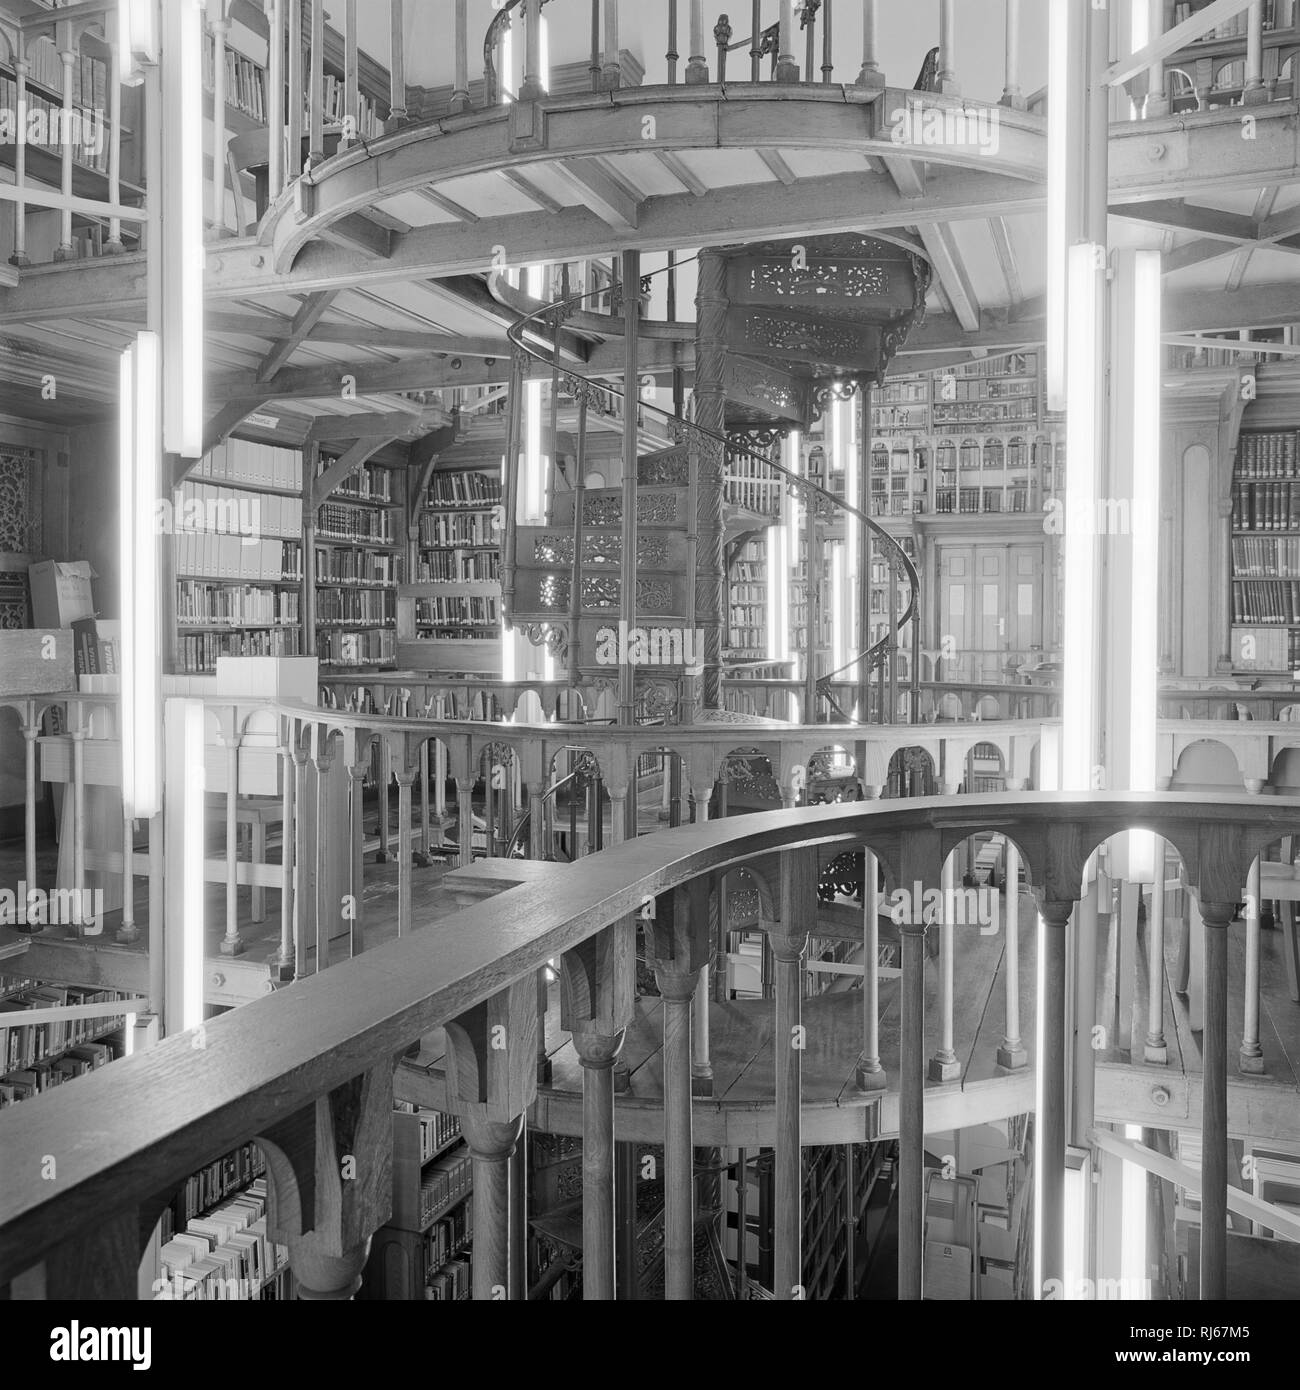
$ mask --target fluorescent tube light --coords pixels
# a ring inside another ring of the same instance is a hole
[[[1047,171],[1045,392],[1047,408],[1057,412],[1065,407],[1066,372],[1067,270],[1069,231],[1065,226],[1070,174],[1068,153],[1070,0],[1049,0]]]

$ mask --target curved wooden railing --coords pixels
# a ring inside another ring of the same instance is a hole
[[[891,884],[938,884],[947,853],[978,827],[1015,840],[1046,923],[1041,1032],[1044,1099],[1036,1143],[1043,1207],[1043,1278],[1061,1276],[1065,1150],[1065,921],[1080,895],[1087,858],[1107,837],[1138,826],[1162,836],[1180,852],[1206,924],[1206,973],[1202,1289],[1221,1297],[1226,1260],[1226,927],[1252,862],[1268,843],[1300,830],[1300,799],[1207,796],[1022,794],[786,810],[691,827],[624,844],[562,874],[544,891],[522,886],[207,1023],[0,1116],[6,1179],[0,1186],[0,1280],[39,1297],[133,1297],[141,1240],[168,1191],[204,1162],[253,1137],[264,1145],[274,1188],[277,1227],[308,1290],[343,1298],[354,1288],[371,1232],[386,1219],[390,1165],[388,1115],[394,1059],[429,1030],[446,1026],[456,1095],[475,1156],[475,1296],[505,1289],[505,1189],[490,1181],[492,1125],[506,1130],[535,1095],[535,1034],[517,1005],[546,961],[563,961],[567,1026],[578,1039],[621,1030],[627,1015],[608,990],[607,958],[587,943],[616,940],[640,917],[664,997],[668,1297],[689,1297],[691,1209],[690,1078],[680,1030],[707,941],[709,883],[729,865],[747,863],[782,922],[777,974],[778,1029],[799,1020],[798,941],[811,919],[799,915],[815,889],[806,872],[817,845],[867,845]],[[904,920],[900,1146],[900,1296],[920,1296],[923,1035],[918,1005],[926,926],[919,916]],[[783,1119],[799,1106],[798,1052],[777,1077],[778,1188],[799,1161]],[[792,1218],[777,1216],[777,1289],[798,1251],[796,1198]],[[354,1156],[355,1179],[339,1182],[340,1156]],[[584,1199],[603,1200],[590,1169]],[[487,1052],[487,1037],[499,1023],[501,1048]]]

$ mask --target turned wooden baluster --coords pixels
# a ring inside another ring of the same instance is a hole
[[[939,1048],[929,1064],[928,1075],[932,1082],[941,1083],[956,1080],[962,1072],[954,1047],[955,934],[956,926],[952,909],[956,875],[955,851],[944,862],[941,874],[942,909],[934,924],[940,935],[940,1000],[941,1036]]]
[[[956,5],[955,0],[940,0],[940,23],[939,64],[936,80],[936,91],[951,95],[959,94],[959,88],[954,75],[955,51],[955,21]]]
[[[858,1063],[856,1080],[859,1089],[866,1092],[883,1089],[887,1083],[887,1076],[880,1059],[879,1026],[879,914],[878,862],[874,853],[867,849],[864,853],[863,876],[863,957],[864,975],[863,984],[864,1038],[863,1051]]]
[[[469,110],[471,105],[468,83],[468,70],[469,66],[467,0],[455,0],[455,72],[454,85],[449,108],[454,115]]]
[[[1261,874],[1260,861],[1257,857],[1252,864],[1247,880],[1243,1038],[1239,1053],[1238,1065],[1241,1072],[1247,1074],[1262,1074],[1265,1068],[1260,1038],[1260,997],[1259,992],[1261,889]]]
[[[1005,950],[1003,966],[1005,978],[1005,1034],[997,1052],[997,1064],[1011,1070],[1023,1068],[1027,1063],[1027,1052],[1022,1041],[1019,999],[1020,980],[1019,963],[1019,898],[1021,875],[1020,847],[1007,839],[1004,875],[1005,900]]]
[[[1020,0],[1005,0],[1004,87],[999,103],[1009,108],[1023,109],[1024,102],[1019,81],[1020,9]],[[1138,5],[1145,0],[1135,0]]]
[[[407,123],[406,87],[404,61],[403,0],[390,0],[390,116],[386,128],[390,130],[399,128]]]
[[[22,196],[26,183],[26,140],[19,140],[16,145],[15,162],[15,184],[18,191],[18,198],[15,204],[14,229],[14,250],[9,262],[21,269],[31,264],[26,252],[26,203]],[[30,69],[26,56],[26,39],[20,30],[12,63],[15,75],[16,99],[17,106],[16,115],[21,126],[26,121],[27,103],[26,76]]]
[[[74,67],[80,60],[79,45],[80,27],[64,20],[56,25],[58,55],[63,66],[61,114],[65,136],[60,153],[62,206],[60,213],[60,241],[54,253],[54,261],[63,261],[76,258],[73,243],[73,211],[71,205],[73,193],[73,157],[74,143],[72,139],[74,104]]]
[[[1151,896],[1151,907],[1147,922],[1148,1018],[1143,1054],[1146,1063],[1164,1065],[1168,1060],[1168,1051],[1164,1031],[1163,1011],[1165,983],[1164,950],[1166,851],[1165,842],[1160,836],[1154,836],[1155,870]]]
[[[264,6],[269,28],[269,62],[267,104],[268,118],[268,196],[272,202],[281,194],[285,181],[285,142],[286,138],[284,100],[286,43],[285,0],[265,0]]]
[[[602,66],[602,90],[615,90],[621,86],[621,65],[618,32],[619,7],[618,0],[604,0],[604,48]]]

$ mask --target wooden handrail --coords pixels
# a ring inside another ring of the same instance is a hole
[[[351,1079],[396,1057],[411,1041],[487,1000],[641,906],[649,898],[728,866],[799,846],[867,843],[891,879],[936,881],[941,857],[976,829],[1005,833],[1020,844],[1029,878],[1045,902],[1073,901],[1087,854],[1110,835],[1134,826],[1153,830],[1175,844],[1205,902],[1234,902],[1253,858],[1266,844],[1300,826],[1300,799],[1182,795],[1013,794],[919,799],[772,812],[680,828],[625,843],[590,859],[546,894],[524,885],[203,1024],[203,1046],[187,1031],[40,1100],[0,1113],[0,1148],[6,1156],[6,1181],[0,1188],[0,1282],[8,1281],[60,1246],[87,1236],[109,1218],[140,1209],[212,1157],[279,1124]],[[57,1183],[47,1180],[50,1155],[57,1164]]]

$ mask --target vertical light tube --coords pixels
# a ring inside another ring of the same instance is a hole
[[[202,9],[197,0],[176,0],[162,7],[167,61],[162,67],[165,118],[163,128],[165,178],[163,186],[164,208],[169,230],[161,248],[164,259],[164,329],[167,345],[163,430],[166,451],[192,459],[201,456],[204,418],[204,329],[203,284],[204,275]]]
[[[1130,23],[1129,52],[1134,53],[1139,52],[1149,42],[1151,11],[1150,0],[1130,0]],[[1138,103],[1130,99],[1130,119],[1139,119],[1142,113]]]
[[[1135,1162],[1124,1161],[1122,1168],[1121,1207],[1122,1212],[1121,1265],[1121,1288],[1125,1298],[1134,1298],[1134,1290],[1145,1290],[1147,1275],[1147,1174],[1145,1169]],[[1142,1142],[1143,1132],[1141,1125],[1125,1125],[1124,1137],[1137,1142]]]
[[[837,670],[847,662],[844,613],[847,596],[847,586],[845,580],[845,546],[839,542],[832,546],[832,636],[833,660],[832,669]]]
[[[122,356],[120,376],[121,412],[119,428],[120,507],[119,536],[122,547],[122,587],[121,600],[123,655],[121,721],[124,808],[133,819],[152,817],[159,809],[158,772],[158,603],[155,506],[158,490],[160,451],[158,428],[159,345],[157,335],[143,331]]]
[[[1159,583],[1159,493],[1161,438],[1161,256],[1158,250],[1142,249],[1134,254],[1132,438],[1133,478],[1131,557],[1133,594],[1153,596],[1150,602],[1134,602],[1130,619],[1129,791],[1155,791],[1157,702],[1158,606],[1154,599]],[[1151,881],[1155,866],[1155,842],[1151,831],[1129,833],[1129,876],[1138,882]]]
[[[1046,274],[1046,301],[1045,390],[1048,410],[1059,411],[1065,406],[1066,362],[1067,267],[1068,249],[1067,204],[1069,196],[1068,124],[1070,0],[1049,0],[1048,83]]]
[[[1045,955],[1046,949],[1044,918],[1039,913],[1036,922],[1035,997],[1034,1112],[1036,1119],[1044,1114],[1044,1076],[1042,1062],[1044,1050],[1044,1002],[1046,983]],[[1033,1300],[1041,1300],[1043,1296],[1042,1245],[1043,1218],[1042,1211],[1042,1183],[1035,1179],[1033,1186]],[[1035,1128],[1035,1140],[1037,1146],[1041,1137]]]
[[[183,717],[185,763],[188,773],[181,791],[183,806],[182,878],[183,883],[182,964],[182,1030],[196,1027],[203,1022],[204,952],[204,890],[205,772],[204,753],[205,709],[200,701],[185,701]]]
[[[1096,678],[1096,470],[1098,387],[1097,334],[1102,248],[1090,243],[1078,243],[1070,248],[1068,313],[1070,325],[1067,386],[1066,515],[1064,569],[1064,613],[1065,657],[1062,729],[1062,788],[1069,791],[1090,791],[1095,754]]]
[[[798,565],[800,525],[800,505],[798,493],[787,494],[787,513],[784,524],[784,555],[787,583]],[[786,659],[794,658],[793,678],[799,679],[802,664],[794,646],[794,636],[791,628],[789,594],[787,589],[787,601],[782,607],[783,654]],[[801,447],[799,434],[793,431],[788,437],[786,445],[786,468],[797,475],[800,471]],[[806,605],[808,596],[806,583],[804,589]]]
[[[524,429],[525,453],[523,473],[523,492],[529,523],[543,525],[546,518],[546,469],[542,448],[542,379],[529,379],[524,386]],[[532,265],[526,271],[526,291],[533,300],[540,300],[545,292],[545,271],[542,265]],[[554,679],[554,660],[548,648],[542,648],[542,677],[547,680]]]

